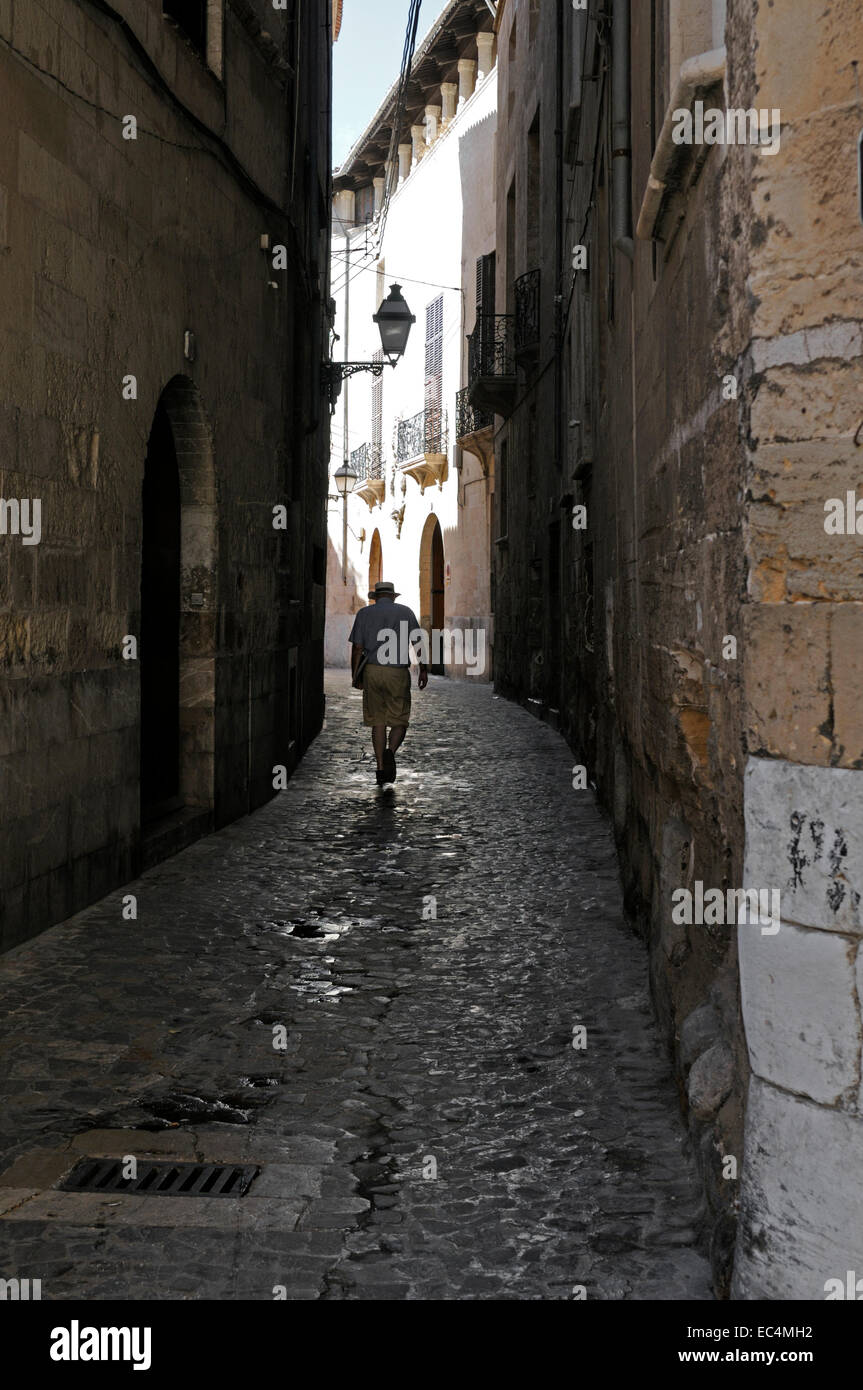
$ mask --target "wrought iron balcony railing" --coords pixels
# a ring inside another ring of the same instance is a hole
[[[469,398],[469,386],[457,393],[456,400],[456,438],[461,439],[474,434],[480,430],[494,425],[494,415],[491,411],[478,408],[472,404]]]
[[[439,407],[435,407],[420,412],[409,419],[399,422],[397,437],[397,462],[402,464],[426,454],[445,454],[448,450],[448,427],[446,411]]]
[[[350,458],[351,466],[357,476],[357,484],[369,480],[380,480],[383,476],[383,445],[366,443],[351,453]]]
[[[496,377],[509,377],[515,375],[514,347],[514,316],[479,314],[473,334],[469,335],[469,373],[471,384],[479,378]]]
[[[516,279],[514,284],[515,298],[515,351],[517,356],[538,350],[540,335],[540,271],[536,269]]]

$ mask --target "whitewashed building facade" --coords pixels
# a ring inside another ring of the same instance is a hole
[[[497,88],[491,13],[480,0],[457,0],[447,6],[414,57],[402,122],[397,161],[387,178],[396,89],[392,90],[334,178],[333,281],[337,363],[381,360],[381,341],[373,315],[396,282],[416,318],[403,359],[377,376],[364,372],[345,377],[333,416],[331,475],[346,463],[358,479],[347,499],[346,547],[344,506],[331,477],[328,523],[327,665],[347,666],[353,614],[368,602],[369,588],[380,578],[392,581],[427,629],[449,634],[432,654],[432,668],[455,677],[492,678],[493,629],[490,563],[494,417],[476,414],[467,399],[468,343],[485,288],[494,284],[495,207],[494,178]]]

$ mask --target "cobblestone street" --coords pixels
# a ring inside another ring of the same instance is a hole
[[[651,1020],[645,951],[624,923],[611,832],[589,793],[571,789],[571,756],[559,735],[484,687],[433,679],[424,696],[414,690],[414,717],[394,789],[378,792],[359,693],[349,691],[346,673],[329,673],[326,727],[285,791],[264,809],[205,840],[7,957],[2,964],[3,1074],[0,1275],[42,1279],[42,1298],[272,1299],[277,1288],[289,1299],[571,1299],[582,1284],[588,1299],[710,1299],[709,1269],[697,1242],[700,1198],[671,1073]],[[54,1186],[83,1154],[255,1163],[263,1169],[247,1196],[237,1200],[64,1192]],[[126,894],[137,897],[137,921],[122,917]],[[572,1046],[577,1025],[587,1029],[586,1048]]]

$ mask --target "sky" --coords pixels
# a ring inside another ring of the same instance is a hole
[[[366,127],[400,71],[410,0],[344,0],[342,29],[333,51],[334,87],[333,135],[333,161],[335,168],[343,161],[354,142]],[[420,12],[417,39],[418,45],[444,8],[443,0],[423,0]]]

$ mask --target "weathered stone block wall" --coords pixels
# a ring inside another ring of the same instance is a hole
[[[495,681],[498,688],[537,711],[560,708],[560,623],[563,606],[559,583],[553,596],[548,587],[572,553],[570,522],[560,509],[568,484],[562,475],[558,439],[556,368],[558,313],[556,268],[559,257],[556,211],[557,149],[554,133],[557,116],[557,32],[554,13],[531,11],[527,5],[508,3],[501,13],[498,39],[499,111],[496,163],[497,194],[496,315],[515,313],[515,280],[539,269],[539,337],[535,352],[518,363],[518,385],[508,414],[498,418],[495,440],[495,509],[492,529],[495,572]]]
[[[863,1107],[861,1103],[860,906],[863,889],[863,702],[860,691],[863,624],[861,534],[827,530],[827,503],[863,496],[863,471],[857,431],[863,416],[863,233],[857,207],[856,146],[863,118],[859,80],[849,60],[862,49],[863,15],[853,0],[804,7],[780,0],[756,12],[749,35],[750,88],[759,104],[782,110],[782,150],[752,167],[745,185],[750,229],[751,376],[747,460],[745,726],[747,761],[745,795],[747,876],[781,891],[781,932],[764,937],[739,929],[743,1013],[751,1067],[735,1295],[746,1298],[824,1298],[827,1282],[858,1268],[863,1232],[855,1176],[863,1149]]]
[[[825,530],[825,503],[863,500],[860,474],[863,247],[855,167],[862,103],[853,57],[862,38],[860,5],[751,4],[744,0],[709,6],[671,1],[657,7],[657,41],[681,16],[713,51],[725,13],[726,77],[693,94],[709,107],[781,110],[781,148],[772,155],[747,145],[677,150],[651,239],[635,239],[633,260],[613,245],[607,32],[588,21],[584,55],[572,55],[576,20],[567,20],[563,129],[575,149],[563,178],[548,145],[541,153],[542,265],[555,266],[554,218],[588,247],[588,274],[558,280],[569,392],[560,403],[546,381],[525,394],[538,405],[535,437],[522,400],[497,435],[507,446],[508,540],[497,565],[497,684],[561,724],[614,819],[630,911],[648,941],[654,999],[673,1051],[683,1100],[704,1173],[717,1290],[729,1292],[739,1205],[735,1290],[742,1297],[822,1297],[827,1278],[843,1278],[861,1234],[851,1187],[861,1142],[858,881],[863,730],[859,684],[863,605],[859,536]],[[517,81],[553,112],[555,15],[542,10],[536,42],[525,48],[526,7],[507,3],[500,12],[501,125],[498,154],[499,295],[521,268],[531,106],[512,96]],[[670,69],[651,63],[650,7],[632,5],[632,202],[638,218],[661,123],[688,40],[686,24],[672,35]],[[782,928],[675,921],[672,894],[709,888],[781,891]],[[566,523],[571,503],[587,506],[589,526],[573,540]],[[555,513],[564,518],[557,557],[551,541]],[[515,179],[516,233],[505,200]],[[504,271],[508,241],[517,267]]]
[[[722,398],[722,375],[732,370],[723,338],[729,295],[721,236],[722,152],[685,163],[658,242],[635,242],[634,261],[612,246],[611,146],[606,139],[610,82],[588,80],[577,90],[570,75],[603,73],[611,51],[588,22],[586,52],[574,58],[575,21],[566,20],[564,114],[576,103],[578,139],[560,183],[553,140],[541,143],[540,198],[545,327],[552,329],[540,363],[553,348],[558,291],[566,373],[564,396],[557,402],[550,370],[500,431],[510,459],[508,545],[497,572],[497,682],[553,719],[558,707],[563,728],[614,820],[629,910],[647,942],[654,999],[674,1055],[684,1105],[705,1176],[717,1287],[727,1289],[733,1244],[736,1184],[722,1177],[722,1156],[742,1154],[742,1108],[748,1066],[739,1019],[734,926],[675,925],[671,893],[702,883],[720,888],[739,885],[743,869],[741,658],[745,580],[740,502],[744,468],[739,401]],[[502,111],[508,111],[508,35],[515,19],[520,83],[537,82],[545,119],[554,124],[557,37],[553,14],[542,14],[534,47],[522,47],[524,8],[506,5],[500,33]],[[649,8],[632,6],[632,203],[636,220],[652,157]],[[524,237],[520,202],[528,186],[526,134],[534,112],[518,102],[499,140],[498,264],[507,235],[506,195],[514,171],[517,194],[516,255]],[[571,242],[588,248],[588,274],[569,274]],[[555,218],[566,217],[565,257],[557,284]],[[572,505],[587,507],[587,530],[572,531]],[[728,636],[738,641],[738,658],[726,657]],[[528,404],[536,404],[535,444]]]
[[[0,496],[41,499],[42,535],[38,546],[0,535],[0,940],[5,947],[63,917],[130,876],[140,858],[138,670],[122,656],[122,637],[140,631],[141,492],[148,436],[159,398],[169,405],[180,470],[182,519],[181,719],[183,800],[214,825],[239,815],[272,794],[272,765],[292,764],[320,724],[324,562],[323,509],[327,449],[317,379],[327,258],[328,134],[317,116],[328,100],[329,50],[325,26],[305,30],[296,169],[284,87],[262,43],[256,9],[274,32],[274,12],[262,5],[227,6],[224,86],[150,0],[128,0],[116,10],[129,28],[85,3],[0,5],[3,98],[0,121]],[[274,271],[259,245],[263,232],[288,248],[288,271]],[[275,505],[288,507],[289,532],[272,529]],[[123,117],[137,118],[137,140],[123,139]],[[137,398],[123,398],[127,376],[136,377]],[[195,336],[194,361],[184,354],[185,332]]]
[[[613,254],[612,324],[602,315],[609,378],[597,431],[595,472],[606,476],[594,499],[595,593],[603,599],[603,622],[598,625],[597,782],[614,815],[629,908],[647,934],[654,999],[672,1049],[691,1134],[700,1159],[708,1201],[708,1226],[718,1290],[728,1289],[737,1185],[723,1174],[723,1158],[741,1154],[746,1062],[739,1021],[734,925],[675,922],[673,894],[702,885],[722,890],[742,884],[743,849],[740,667],[742,654],[744,578],[740,501],[743,467],[738,401],[724,397],[723,378],[736,370],[722,349],[728,296],[744,289],[726,285],[720,214],[726,151],[714,148],[705,161],[682,162],[679,183],[651,242],[636,239],[632,263],[619,252]],[[633,217],[637,219],[653,153],[651,72],[638,56],[650,52],[649,11],[635,6],[632,18]],[[722,86],[710,92],[710,104],[722,105]],[[608,236],[600,222],[594,236]]]

